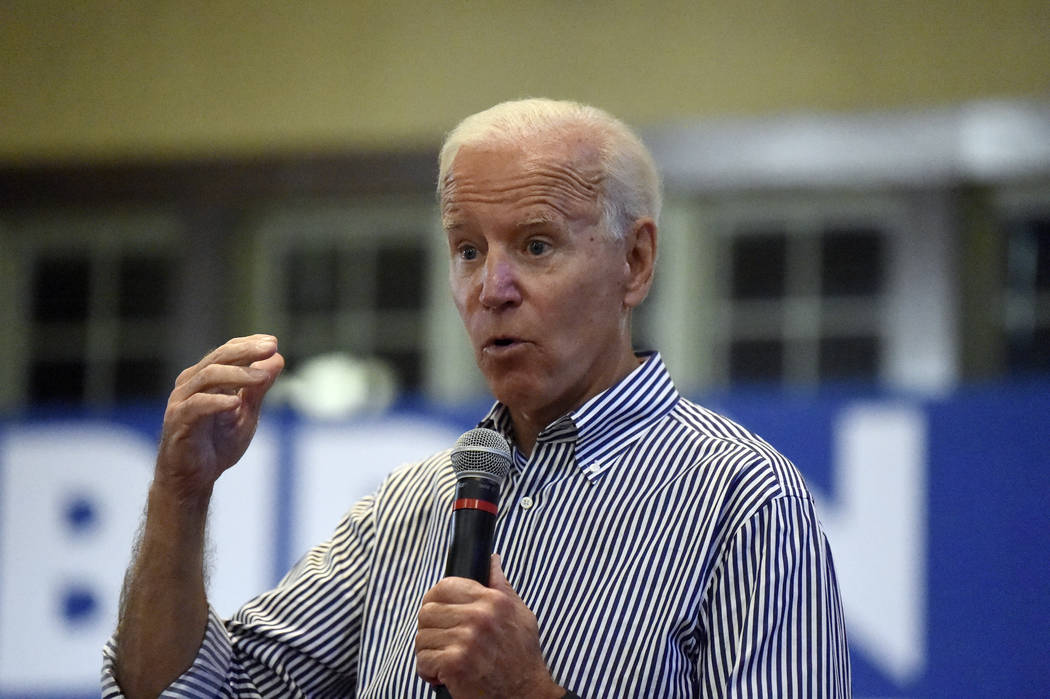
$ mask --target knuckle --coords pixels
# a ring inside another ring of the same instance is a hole
[[[426,628],[430,626],[434,615],[434,604],[430,602],[424,602],[420,608],[417,617],[417,629]]]
[[[202,368],[200,372],[197,375],[201,381],[213,381],[222,370],[222,365],[213,363]]]
[[[478,626],[472,624],[466,626],[462,631],[462,644],[458,649],[461,656],[460,660],[464,661],[478,649],[481,640],[486,636]]]
[[[445,668],[450,675],[457,678],[468,664],[471,653],[466,645],[459,645],[449,648],[445,656]]]
[[[499,595],[489,599],[488,601],[490,606],[494,613],[501,614],[509,614],[513,612],[518,608],[514,601],[509,596]]]
[[[229,372],[227,366],[220,364],[210,364],[205,367],[195,376],[191,385],[194,393],[202,392],[210,387],[223,382],[229,379]]]
[[[471,629],[471,633],[476,636],[490,634],[494,632],[498,626],[497,617],[490,608],[482,608],[475,613]]]
[[[180,401],[172,401],[166,406],[164,418],[165,422],[179,422],[185,417],[190,407],[189,399],[185,399]]]
[[[466,642],[472,645],[476,643],[478,639],[491,630],[494,625],[493,616],[485,609],[477,605],[469,605],[464,610],[464,622],[462,626]]]

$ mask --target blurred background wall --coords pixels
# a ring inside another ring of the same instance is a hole
[[[799,110],[869,110],[950,104],[985,98],[1045,96],[1047,88],[1046,3],[1027,0],[984,2],[756,2],[730,3],[533,2],[449,3],[424,10],[415,2],[246,3],[241,1],[122,3],[4,2],[2,81],[4,125],[0,153],[12,161],[90,156],[103,159],[359,148],[378,149],[431,148],[441,133],[465,115],[505,98],[546,94],[598,103],[636,126],[725,115],[774,114]]]
[[[346,449],[361,420],[423,418],[417,451],[467,427],[486,396],[446,293],[446,254],[432,196],[440,136],[464,116],[508,97],[547,96],[597,103],[637,127],[657,155],[667,189],[658,284],[635,321],[637,345],[660,348],[684,392],[751,421],[760,433],[781,439],[828,503],[825,512],[852,585],[858,691],[862,695],[949,694],[963,676],[975,694],[1040,687],[1015,622],[1047,615],[1046,588],[1024,571],[1050,527],[1028,504],[1049,496],[1046,395],[1050,356],[1050,5],[1045,2],[480,3],[114,3],[6,2],[0,7],[0,491],[5,507],[0,556],[0,693],[77,691],[84,673],[48,679],[17,660],[26,628],[19,594],[39,594],[39,618],[55,603],[53,642],[93,652],[109,630],[118,585],[140,500],[118,517],[119,488],[96,492],[40,444],[73,456],[115,429],[132,429],[127,468],[142,488],[165,396],[177,372],[229,336],[257,331],[278,334],[290,368],[271,405],[289,407],[250,488],[275,502],[242,518],[264,518],[273,539],[229,542],[227,550],[269,549],[259,574],[229,583],[235,600],[268,583],[308,537],[293,522],[311,509],[288,492],[323,493],[318,447],[295,449],[304,430],[336,421]],[[1012,651],[972,670],[983,641],[951,624],[985,583],[1001,588],[1005,578],[973,575],[1003,568],[1013,585],[1001,596],[996,640]],[[860,498],[882,498],[882,518],[860,527],[845,485],[881,433],[909,446],[884,458],[910,467],[882,472],[879,458]],[[61,580],[82,581],[90,568],[100,581],[49,586],[61,557],[77,558],[95,532],[96,562],[71,564]],[[985,502],[977,496],[988,472],[1023,486]],[[874,589],[889,566],[902,581],[901,597],[879,602]],[[888,563],[872,573],[866,543],[883,532]],[[950,555],[960,538],[983,556],[964,566]],[[333,498],[332,515],[372,481],[367,478]],[[880,603],[895,607],[898,626],[879,631]],[[982,512],[981,540],[960,524]],[[995,467],[974,455],[1005,442],[1013,451],[988,451]],[[1050,630],[1044,621],[1029,625],[1046,644]]]
[[[398,368],[402,386],[441,398],[463,398],[479,389],[444,303],[440,236],[433,219],[433,155],[443,133],[465,115],[503,99],[531,95],[577,98],[604,106],[640,129],[655,148],[668,179],[665,249],[671,248],[654,302],[637,323],[640,335],[669,354],[690,389],[754,379],[812,384],[824,378],[854,378],[941,389],[964,377],[1001,376],[1047,364],[1045,303],[1037,300],[1038,275],[1024,259],[1045,260],[1050,56],[1045,34],[1050,9],[1043,2],[740,3],[731,7],[690,3],[496,3],[420,9],[413,3],[307,3],[288,8],[240,3],[92,3],[12,2],[0,27],[0,177],[4,250],[0,406],[9,411],[51,400],[96,405],[161,396],[173,372],[227,335],[264,327],[281,335],[292,360],[334,349],[384,357]]]

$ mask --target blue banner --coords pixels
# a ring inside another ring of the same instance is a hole
[[[803,394],[759,392],[704,396],[700,401],[757,431],[798,464],[814,492],[835,555],[850,634],[855,696],[1050,696],[1046,656],[1050,643],[1050,382],[1023,385],[970,387],[936,400],[858,392]],[[0,422],[0,697],[96,696],[101,646],[113,629],[120,587],[150,478],[162,407],[153,405],[104,415],[50,414]],[[247,455],[217,484],[210,525],[215,551],[209,597],[221,613],[231,613],[241,601],[270,585],[309,545],[323,539],[354,500],[372,489],[389,469],[448,445],[488,407],[481,403],[453,410],[405,404],[387,414],[335,423],[310,421],[288,412],[267,414]]]

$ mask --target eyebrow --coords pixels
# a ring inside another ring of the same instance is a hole
[[[549,214],[537,214],[524,219],[517,223],[514,227],[520,230],[529,230],[529,229],[545,227],[558,223],[559,217]]]
[[[442,210],[441,221],[442,228],[446,231],[457,231],[467,227],[467,222],[463,217],[459,216],[454,213]]]
[[[514,225],[515,229],[521,231],[527,231],[538,228],[542,228],[557,224],[561,218],[557,216],[540,214],[526,218]],[[444,216],[442,219],[442,228],[447,232],[454,232],[467,227],[467,225],[463,220],[449,216]]]

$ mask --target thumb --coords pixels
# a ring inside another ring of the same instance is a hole
[[[504,573],[501,566],[501,561],[498,554],[492,554],[490,557],[489,587],[512,595],[517,598],[517,594],[511,586]]]
[[[250,366],[254,369],[260,369],[265,371],[269,374],[263,383],[245,388],[243,394],[248,409],[253,413],[258,413],[264,396],[272,386],[284,368],[285,362],[283,356],[276,352],[266,359],[255,362]]]

